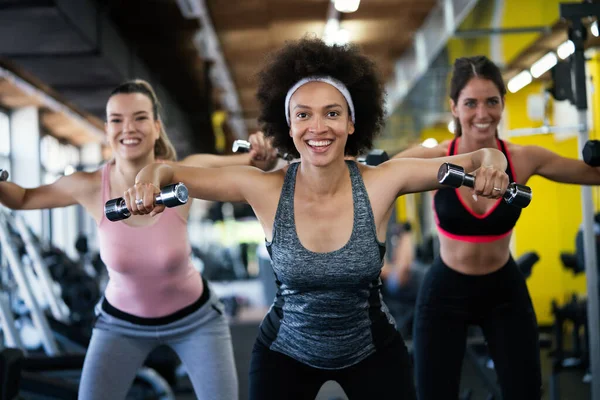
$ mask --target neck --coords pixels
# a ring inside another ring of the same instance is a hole
[[[475,151],[484,148],[498,148],[496,136],[492,138],[478,139],[480,140],[467,137],[463,135],[460,137],[458,147],[459,153],[467,153]]]
[[[124,160],[117,158],[115,160],[115,170],[121,181],[128,187],[132,187],[135,183],[135,179],[138,173],[146,166],[154,162],[155,162],[154,154],[151,153],[146,157],[134,160]]]
[[[345,182],[344,178],[349,172],[343,157],[339,162],[332,163],[329,165],[322,167],[317,167],[301,161],[299,175],[298,179],[307,187],[310,192],[320,196],[324,196],[334,194],[343,186]]]

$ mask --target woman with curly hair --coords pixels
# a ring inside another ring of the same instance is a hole
[[[384,92],[374,64],[353,46],[328,46],[318,39],[305,38],[288,44],[274,54],[259,76],[260,122],[265,133],[280,151],[295,154],[301,161],[270,173],[249,167],[196,168],[155,164],[145,168],[137,176],[136,185],[128,190],[127,205],[134,214],[157,213],[164,209],[154,203],[156,188],[179,180],[187,185],[191,196],[212,200],[248,202],[254,209],[265,233],[278,290],[274,303],[262,323],[253,351],[250,369],[250,399],[314,399],[324,382],[335,379],[351,399],[415,399],[413,376],[408,352],[380,295],[380,273],[383,263],[387,223],[398,195],[438,188],[437,173],[441,163],[451,162],[477,175],[475,194],[499,198],[507,187],[506,158],[498,150],[486,149],[458,156],[435,159],[394,160],[375,167],[363,166],[350,159],[368,150],[384,122]]]

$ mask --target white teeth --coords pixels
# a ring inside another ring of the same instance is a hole
[[[132,138],[128,139],[124,139],[120,142],[126,145],[135,144],[137,144],[141,142],[141,140],[136,138]]]
[[[491,125],[488,123],[486,124],[474,124],[475,127],[479,129],[485,129],[489,127]]]
[[[308,143],[310,146],[317,147],[322,147],[330,145],[333,142],[330,140],[320,140],[322,141],[309,140]]]

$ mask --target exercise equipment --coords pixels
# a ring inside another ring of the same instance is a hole
[[[438,181],[442,184],[457,188],[463,186],[474,188],[475,184],[475,176],[465,173],[464,169],[460,166],[448,163],[443,163],[438,172]],[[528,206],[532,197],[532,190],[527,186],[518,184],[514,183],[510,183],[503,197],[505,202],[514,206],[517,207],[523,208]]]
[[[233,142],[232,148],[232,152],[237,153],[248,153],[251,149],[251,143],[248,141],[239,139]],[[291,154],[287,153],[280,153],[278,150],[277,157],[289,162],[295,158]]]
[[[78,381],[85,354],[85,347],[70,343],[60,334],[53,331],[50,319],[46,314],[33,288],[47,292],[42,296],[57,295],[52,288],[52,281],[44,284],[37,281],[51,280],[50,272],[42,270],[48,266],[39,258],[40,265],[36,267],[23,262],[26,257],[32,259],[37,251],[33,238],[23,230],[25,237],[17,236],[20,230],[14,228],[19,226],[11,214],[0,210],[0,252],[2,256],[0,271],[0,325],[5,347],[0,353],[0,400],[14,400],[16,396],[23,395],[27,398],[68,399],[76,399],[78,392]],[[163,378],[150,368],[141,368],[137,374],[132,391],[141,391],[145,394],[143,398],[153,398],[171,400],[175,398],[171,388]],[[24,309],[41,341],[43,352],[27,348],[24,344],[16,321],[13,303],[18,303],[22,298]],[[68,353],[68,346],[76,348],[76,352]],[[26,252],[25,256],[20,253],[22,247]],[[60,310],[60,299],[56,301]],[[46,301],[49,306],[52,301]]]
[[[370,151],[370,152],[363,156],[359,156],[356,160],[360,163],[371,166],[376,166],[384,162],[389,160],[389,156],[385,150],[379,149],[374,149]]]
[[[578,146],[581,152],[589,139],[588,110],[587,98],[588,96],[586,68],[585,43],[588,31],[587,22],[591,17],[600,18],[600,4],[586,1],[581,3],[559,3],[560,16],[568,26],[568,39],[573,43],[574,51],[570,58],[570,76],[572,80],[572,97],[571,101],[576,107],[578,112],[579,132]],[[594,207],[591,187],[587,185],[581,185],[582,200],[583,232],[585,259],[586,282],[588,299],[587,304],[587,310],[590,345],[591,374],[596,376],[591,385],[591,400],[600,400],[600,300],[598,284],[598,273],[596,264],[597,256],[593,226]],[[560,391],[557,384],[551,384],[551,398],[558,399]]]
[[[158,205],[164,205],[169,208],[179,206],[187,203],[189,195],[187,187],[182,182],[169,185],[161,189],[160,193],[155,198],[155,203]],[[106,216],[109,220],[114,222],[129,218],[131,214],[123,198],[116,198],[106,202],[104,210]]]
[[[9,176],[8,171],[1,169],[0,170],[0,182],[5,181],[7,181]]]
[[[566,370],[578,370],[585,372],[589,370],[590,366],[590,333],[587,315],[588,299],[580,299],[574,294],[570,301],[563,305],[559,306],[555,300],[552,301],[552,313],[554,317],[553,330],[554,342],[554,346],[550,354],[552,359],[552,372],[549,380],[550,392],[550,400],[557,400],[561,398],[559,390],[560,374]],[[565,342],[565,333],[570,330],[571,334],[570,347]]]
[[[591,166],[596,167],[600,167],[600,141],[596,140],[588,140],[585,144],[582,150],[582,157],[585,163]]]

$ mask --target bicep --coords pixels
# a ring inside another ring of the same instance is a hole
[[[80,203],[78,193],[84,194],[90,190],[89,185],[79,172],[75,174],[61,177],[56,181],[50,184],[40,186],[35,188],[25,189],[22,208],[25,209],[45,209],[71,206]]]

